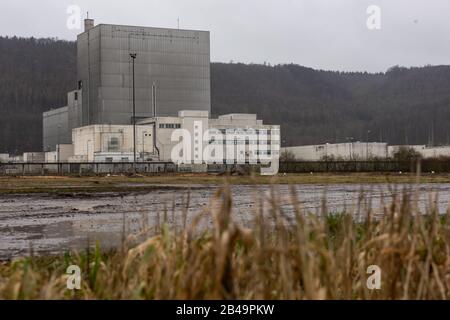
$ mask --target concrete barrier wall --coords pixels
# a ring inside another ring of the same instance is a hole
[[[139,173],[162,173],[177,172],[177,167],[175,164],[167,162],[136,163],[134,166],[133,163],[126,162],[128,163],[13,163],[0,163],[0,175],[6,176],[23,175],[83,175],[104,174]]]

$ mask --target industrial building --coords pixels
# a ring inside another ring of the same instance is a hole
[[[381,159],[386,159],[388,156],[388,148],[387,143],[367,142],[352,142],[348,143],[328,144],[290,147],[282,148],[282,152],[289,152],[294,156],[296,160],[310,161],[333,160],[358,160]]]
[[[396,152],[398,152],[401,148],[410,149],[411,149],[417,152],[424,158],[431,158],[450,157],[450,146],[440,146],[432,147],[424,145],[396,145],[392,146],[388,146],[388,153],[389,157],[393,157]]]
[[[265,125],[255,114],[232,114],[210,119],[211,106],[210,83],[210,40],[208,31],[170,29],[102,24],[95,26],[93,19],[85,19],[85,31],[77,37],[77,89],[68,93],[67,106],[45,112],[43,116],[43,140],[44,152],[40,156],[44,162],[123,162],[173,161],[179,164],[194,164],[203,166],[211,160],[204,151],[211,150],[211,154],[218,154],[212,163],[224,163],[244,161],[255,164],[254,158],[266,161],[270,155],[279,156],[280,126]],[[216,133],[211,141],[209,134],[213,128]],[[175,160],[176,152],[181,140],[182,146]],[[173,139],[178,130],[184,135]]]
[[[415,145],[397,145],[391,146],[386,143],[370,142],[354,142],[350,143],[326,144],[317,145],[303,146],[287,147],[281,149],[281,153],[287,152],[297,160],[309,161],[336,160],[367,160],[386,159],[393,158],[395,153],[401,148],[411,149],[419,153],[423,159],[446,157],[450,157],[450,146],[437,146]]]
[[[68,93],[68,105],[43,113],[43,151],[56,151],[56,145],[71,143],[72,129],[92,125],[126,125],[133,123],[133,99],[135,103],[135,120],[153,117],[177,116],[180,110],[197,110],[211,112],[210,91],[210,36],[208,31],[186,30],[101,24],[94,27],[94,19],[85,19],[85,31],[77,37],[77,79],[76,90]]]
[[[210,119],[207,111],[184,110],[179,112],[178,117],[155,117],[141,120],[136,127],[136,161],[174,161],[172,153],[176,145],[180,143],[180,139],[174,139],[175,130],[181,130],[191,138],[191,144],[182,150],[184,157],[181,162],[186,163],[197,162],[202,165],[209,161],[203,157],[206,147],[215,141],[210,140],[209,131],[218,130],[222,133],[221,145],[223,158],[215,159],[215,163],[226,163],[226,156],[225,147],[227,143],[226,139],[231,136],[226,133],[235,133],[250,129],[256,130],[252,140],[247,139],[246,148],[238,150],[236,141],[232,141],[234,153],[233,160],[238,158],[237,152],[241,152],[244,158],[250,159],[250,151],[260,156],[265,150],[279,154],[280,129],[279,125],[266,125],[253,114],[233,114],[220,116],[216,119]],[[73,129],[73,156],[69,157],[69,162],[128,162],[134,160],[134,150],[133,125],[93,125]],[[274,141],[273,145],[263,145],[262,140]]]

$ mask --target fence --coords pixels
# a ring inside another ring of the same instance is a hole
[[[377,161],[373,161],[304,161],[280,162],[280,168],[279,172],[284,173],[298,173],[321,172],[401,172],[417,172],[417,161],[387,161],[381,160]],[[450,160],[428,159],[420,160],[421,172],[450,173]]]
[[[169,162],[139,162],[135,164],[128,162],[118,162],[116,163],[0,163],[0,176],[29,175],[84,175],[107,174],[138,173],[144,174],[161,173],[171,173],[178,172],[179,168],[176,164]],[[382,161],[304,161],[280,162],[279,173],[344,172],[416,172],[417,168],[417,163],[413,161]],[[421,172],[450,173],[450,160],[425,159],[420,161]],[[227,170],[231,170],[235,166],[220,165],[210,166],[208,168],[208,172],[223,172]],[[240,165],[237,171],[245,174],[251,171],[249,166]],[[191,170],[183,170],[186,172],[197,172],[191,168]]]
[[[0,163],[0,175],[8,176],[19,175],[84,175],[107,174],[136,173],[146,174],[155,173],[163,173],[176,172],[178,167],[174,164],[169,162],[140,162],[135,164],[128,162],[120,162],[115,163]]]

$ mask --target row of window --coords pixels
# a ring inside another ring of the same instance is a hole
[[[159,126],[160,129],[179,129],[181,128],[181,124],[164,123],[160,123]]]
[[[239,129],[215,129],[219,132],[223,134],[244,134],[242,135],[249,134],[251,131],[251,129],[247,130]],[[253,132],[255,134],[267,135],[274,134],[272,135],[280,134],[280,130],[278,129],[254,129]]]
[[[217,145],[225,144],[244,145],[242,144],[251,145],[271,145],[272,143],[272,141],[270,140],[265,140],[267,141],[262,140],[258,141],[259,140],[246,140],[244,144],[244,140],[217,140],[211,139],[209,142],[209,144],[219,144]],[[275,145],[279,144],[279,141],[273,141],[273,144]]]

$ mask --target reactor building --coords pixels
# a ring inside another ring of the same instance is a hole
[[[77,79],[76,90],[69,92],[66,106],[43,113],[43,151],[56,151],[57,145],[72,144],[72,129],[92,125],[128,125],[133,123],[133,76],[134,74],[135,109],[136,121],[148,118],[177,116],[183,110],[211,111],[210,78],[210,35],[208,31],[187,30],[102,24],[94,26],[94,19],[85,19],[85,31],[77,36]]]

